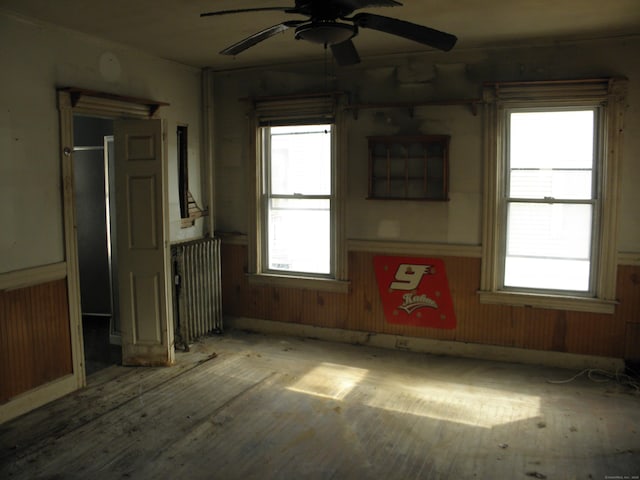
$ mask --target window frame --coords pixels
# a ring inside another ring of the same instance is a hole
[[[346,139],[343,114],[338,108],[341,92],[325,93],[279,97],[261,97],[248,99],[250,107],[248,113],[250,161],[248,163],[249,208],[247,277],[250,284],[261,286],[271,286],[331,292],[346,293],[350,290],[347,278],[347,253],[345,235],[346,162],[341,159],[346,158]],[[262,127],[269,126],[332,124],[332,186],[333,200],[331,204],[331,214],[333,231],[331,235],[332,247],[332,274],[321,276],[296,272],[289,273],[264,269],[265,257],[266,215],[262,193],[265,176],[263,165],[264,143],[262,137]]]
[[[189,200],[188,196],[189,188],[188,159],[188,125],[178,124],[176,128],[177,155],[178,171],[178,191],[180,215],[180,219],[189,219]]]
[[[596,295],[596,278],[597,270],[595,261],[598,249],[598,233],[600,229],[601,193],[601,160],[604,155],[602,137],[602,105],[582,106],[553,106],[519,107],[510,106],[501,110],[504,115],[504,125],[506,134],[503,139],[503,145],[502,162],[504,160],[503,193],[498,200],[503,204],[499,207],[500,215],[499,219],[500,231],[500,261],[498,265],[499,289],[508,292],[572,296],[589,298]],[[511,115],[515,113],[566,112],[576,111],[593,111],[594,125],[592,143],[593,156],[592,163],[591,195],[590,199],[559,199],[546,197],[541,199],[516,197],[511,195],[510,174],[512,170],[510,153],[511,147]],[[589,287],[586,291],[532,288],[526,287],[509,286],[505,284],[507,251],[509,227],[508,219],[510,203],[524,203],[540,205],[569,204],[592,205],[589,257],[590,262],[589,271]]]
[[[335,200],[336,180],[335,169],[336,165],[335,126],[333,122],[320,124],[315,123],[296,123],[292,125],[298,126],[309,125],[309,126],[330,125],[331,129],[330,161],[331,177],[330,185],[331,190],[328,195],[284,194],[273,194],[271,190],[271,173],[272,169],[271,154],[271,137],[270,133],[273,126],[265,126],[259,127],[262,146],[261,162],[262,166],[261,199],[261,221],[264,228],[260,229],[262,234],[261,243],[261,260],[262,264],[260,269],[263,273],[271,275],[279,275],[289,277],[303,277],[323,279],[334,279],[336,269],[335,260],[336,256],[335,252],[336,248],[335,235],[336,229]],[[274,269],[269,267],[269,223],[270,203],[272,199],[291,199],[295,200],[314,199],[328,200],[330,207],[330,252],[329,259],[330,263],[329,274]]]
[[[501,304],[604,313],[613,313],[615,309],[615,287],[617,268],[617,194],[622,143],[623,119],[627,82],[623,79],[595,79],[591,80],[535,82],[509,82],[484,84],[484,180],[482,270],[479,294],[481,303]],[[509,112],[531,110],[591,109],[598,111],[594,127],[594,140],[596,152],[602,155],[594,161],[595,188],[593,196],[596,200],[593,213],[591,266],[592,274],[590,291],[586,293],[554,290],[534,290],[504,286],[504,261],[506,254],[506,232],[508,164],[508,128]]]

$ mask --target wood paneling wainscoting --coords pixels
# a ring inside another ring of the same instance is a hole
[[[291,288],[251,285],[247,280],[247,246],[235,243],[223,243],[222,257],[223,307],[225,313],[236,316],[322,327],[432,339],[619,358],[640,360],[640,318],[640,265],[622,265],[618,267],[617,290],[618,305],[614,315],[499,305],[481,304],[477,294],[480,284],[481,259],[477,257],[449,256],[438,257],[444,260],[457,319],[457,328],[449,330],[390,324],[385,321],[373,266],[373,251],[349,251],[349,278],[351,285],[348,294],[322,292]]]
[[[0,405],[20,394],[62,377],[73,373],[66,279],[61,279],[37,285],[4,291],[0,291],[0,379]]]

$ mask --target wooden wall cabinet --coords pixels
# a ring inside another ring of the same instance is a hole
[[[449,147],[450,135],[419,135],[417,136],[368,136],[369,154],[369,184],[368,199],[444,201],[448,200]]]

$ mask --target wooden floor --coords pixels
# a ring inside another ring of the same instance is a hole
[[[615,382],[597,383],[584,375],[566,383],[551,383],[547,380],[566,380],[579,372],[494,362],[434,356],[317,341],[234,332],[197,343],[189,353],[178,353],[178,365],[168,368],[127,368],[114,366],[92,375],[85,389],[0,426],[0,479],[489,479],[586,479],[631,478],[640,475],[640,396]]]

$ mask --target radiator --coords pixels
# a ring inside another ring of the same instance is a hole
[[[220,253],[220,238],[206,238],[201,240],[172,245],[172,254],[177,303],[176,344],[182,344],[187,352],[191,343],[200,337],[214,333],[223,333],[222,313]]]

